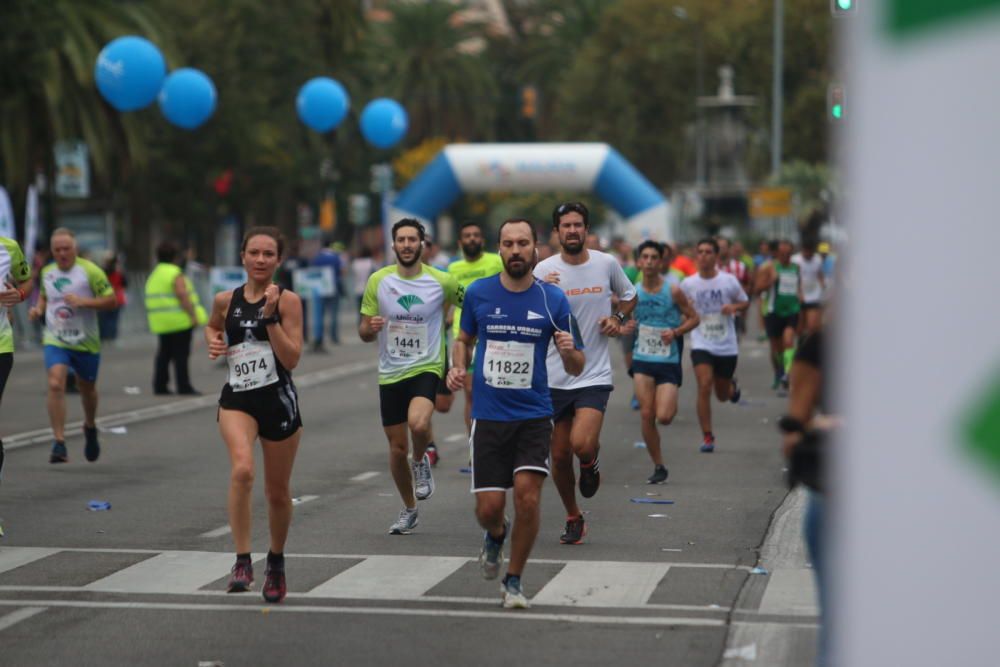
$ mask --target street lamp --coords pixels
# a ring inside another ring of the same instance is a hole
[[[704,96],[704,33],[701,21],[693,21],[685,7],[675,4],[672,8],[672,12],[679,20],[693,23],[696,30],[696,100]],[[704,187],[706,180],[706,157],[703,114],[700,106],[696,104],[696,185],[700,188]]]

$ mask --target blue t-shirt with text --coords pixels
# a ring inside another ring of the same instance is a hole
[[[577,327],[573,319],[568,300],[558,287],[537,281],[525,292],[513,292],[504,287],[499,275],[478,279],[467,288],[459,327],[469,335],[477,337],[473,386],[472,418],[499,421],[517,421],[552,416],[552,405],[549,391],[546,364],[548,345],[557,330],[573,332],[577,349],[582,348]],[[530,386],[527,374],[530,359]],[[488,383],[487,376],[493,377],[492,384]],[[490,350],[488,342],[495,342]],[[529,352],[525,344],[533,346]]]

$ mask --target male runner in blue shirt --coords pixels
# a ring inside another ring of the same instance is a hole
[[[448,373],[448,386],[455,392],[464,386],[470,345],[476,344],[471,435],[473,469],[472,490],[476,495],[476,516],[485,533],[479,561],[485,579],[497,578],[503,559],[503,543],[511,530],[510,562],[501,589],[504,608],[528,608],[520,578],[539,529],[539,503],[542,484],[549,471],[549,449],[552,431],[552,408],[545,361],[550,341],[554,341],[567,374],[580,375],[586,362],[567,298],[558,287],[534,280],[532,269],[537,260],[537,233],[531,222],[523,219],[506,220],[499,229],[499,250],[504,268],[500,274],[471,283],[465,295],[459,333],[453,348],[453,363]],[[504,515],[507,490],[513,488],[515,517],[512,528]]]

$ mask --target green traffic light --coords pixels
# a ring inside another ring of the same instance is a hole
[[[833,104],[831,111],[832,116],[836,119],[841,119],[843,116],[843,105],[839,104]]]

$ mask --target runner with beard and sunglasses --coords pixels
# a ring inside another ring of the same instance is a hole
[[[586,532],[585,522],[576,499],[576,482],[573,464],[574,456],[580,460],[580,494],[587,499],[597,493],[600,483],[598,456],[600,432],[613,381],[607,338],[620,335],[636,304],[636,290],[613,255],[585,247],[589,223],[589,211],[583,203],[569,202],[557,206],[553,213],[553,225],[562,248],[560,253],[539,263],[533,272],[537,278],[556,285],[563,291],[580,326],[587,362],[582,374],[574,377],[563,370],[561,358],[554,346],[550,346],[547,363],[555,426],[552,439],[552,470],[553,478],[567,513],[566,529],[559,539],[564,544],[580,544]],[[612,294],[618,297],[618,310],[612,314]]]
[[[379,389],[382,424],[389,443],[391,473],[404,505],[397,520],[390,528],[390,534],[408,534],[418,522],[416,501],[429,498],[435,488],[426,449],[431,437],[431,424],[437,384],[444,374],[446,350],[444,316],[449,306],[461,306],[464,290],[452,276],[420,262],[426,231],[416,219],[403,218],[392,227],[392,245],[397,262],[378,271],[369,278],[362,301],[359,334],[364,342],[379,341]],[[412,437],[412,465],[407,461]]]

